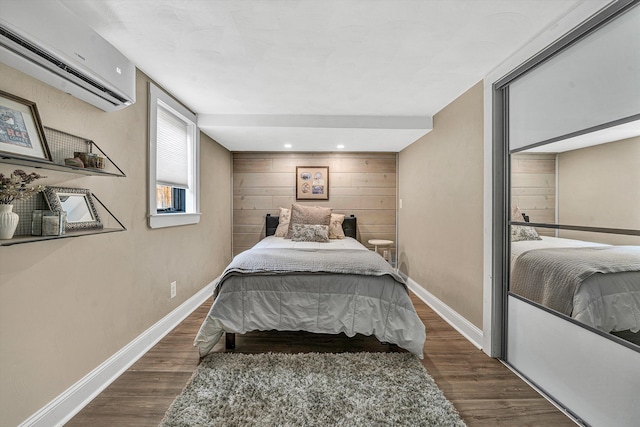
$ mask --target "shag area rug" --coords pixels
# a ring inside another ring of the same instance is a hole
[[[261,354],[213,353],[204,359],[183,391],[173,402],[160,425],[164,427],[187,426],[417,426],[465,426],[454,407],[443,395],[416,356],[409,353],[309,353],[291,354],[273,353]]]

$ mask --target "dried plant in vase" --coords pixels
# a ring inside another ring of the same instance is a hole
[[[13,206],[13,202],[17,200],[24,200],[44,190],[45,185],[28,186],[35,180],[45,177],[35,173],[28,174],[22,170],[17,169],[8,177],[0,172],[0,239],[12,239],[20,217],[16,213],[12,212]]]
[[[33,172],[29,174],[17,168],[8,178],[0,172],[0,204],[11,204],[17,200],[24,200],[44,190],[45,186],[43,185],[32,186],[28,187],[27,185],[38,179],[45,178],[45,177]]]

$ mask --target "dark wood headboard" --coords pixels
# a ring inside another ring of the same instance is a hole
[[[351,237],[357,240],[357,218],[353,215],[349,216],[345,216],[342,226],[346,237]],[[279,217],[268,214],[266,216],[266,236],[274,235],[279,223]]]

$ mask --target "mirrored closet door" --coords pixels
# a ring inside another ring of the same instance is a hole
[[[635,425],[640,414],[635,402],[640,385],[640,251],[640,8],[637,1],[617,2],[505,78],[495,87],[502,106],[503,148],[505,170],[504,273],[506,337],[505,361],[585,425],[604,425],[614,419],[617,425]]]

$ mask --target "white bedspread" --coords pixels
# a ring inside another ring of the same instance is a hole
[[[358,241],[352,238],[348,237],[341,239],[331,239],[328,243],[312,242],[295,242],[290,239],[285,239],[280,237],[268,236],[252,247],[262,249],[269,248],[278,249],[276,248],[309,249],[341,249],[364,250],[369,250]]]
[[[640,272],[621,272],[606,274],[595,274],[584,280],[573,296],[573,306],[571,317],[587,325],[606,332],[629,330],[636,332],[640,331]],[[550,248],[566,248],[601,247],[609,245],[570,239],[558,238],[542,236],[542,240],[511,242],[511,270],[519,256],[531,250]]]
[[[405,285],[392,275],[379,275],[318,273],[292,271],[280,274],[269,274],[259,273],[239,274],[236,267],[231,275],[227,269],[221,276],[218,292],[210,311],[200,329],[194,343],[198,347],[201,356],[206,355],[220,338],[223,332],[242,333],[258,330],[303,331],[334,334],[342,333],[352,337],[356,334],[373,335],[381,341],[397,344],[422,358],[426,335],[424,325],[416,313]],[[296,242],[271,236],[264,239],[243,255],[245,259],[255,249],[256,256],[266,250],[296,249],[305,252],[312,252],[320,258],[324,252],[336,250],[348,256],[350,251],[369,251],[353,238],[333,240],[329,243]],[[371,252],[371,256],[380,256]]]
[[[594,247],[611,246],[609,245],[578,240],[552,237],[544,236],[540,236],[542,240],[535,240],[511,242],[511,270],[513,270],[515,260],[522,254],[530,250],[536,249],[559,248],[586,247]]]

